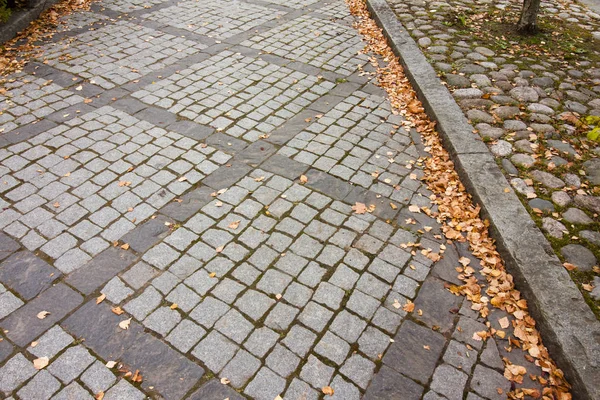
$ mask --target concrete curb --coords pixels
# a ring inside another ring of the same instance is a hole
[[[42,0],[33,7],[17,11],[12,14],[7,22],[2,24],[0,28],[0,45],[10,40],[27,27],[31,22],[35,20],[47,9],[59,1],[60,0]]]
[[[461,179],[476,202],[482,206],[483,217],[490,221],[492,234],[509,271],[514,277],[517,288],[524,293],[532,313],[538,324],[546,346],[572,385],[574,399],[600,399],[600,323],[591,311],[550,245],[514,192],[505,193],[503,189],[511,187],[487,147],[473,132],[473,127],[469,124],[462,111],[446,87],[442,85],[434,70],[415,42],[405,30],[385,0],[366,0],[372,16],[383,30],[394,52],[398,55],[407,75],[430,117],[435,120],[444,145],[450,153]]]

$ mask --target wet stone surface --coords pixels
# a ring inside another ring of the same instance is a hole
[[[104,399],[311,399],[324,398],[323,387],[332,386],[335,399],[497,398],[498,390],[507,388],[499,355],[508,341],[479,342],[472,338],[487,322],[445,287],[457,283],[458,250],[442,240],[438,221],[407,210],[410,204],[434,208],[421,181],[423,170],[415,134],[398,127],[403,119],[393,113],[383,92],[357,71],[368,59],[356,52],[364,47],[342,0],[168,2],[164,1],[109,0],[64,20],[61,30],[73,37],[44,45],[48,61],[32,71],[13,75],[1,99],[3,133],[0,154],[0,329],[0,398],[91,399],[105,393]],[[447,250],[436,263],[406,244],[419,242],[436,253],[444,243]],[[357,214],[351,208],[357,202],[376,205],[371,213]],[[33,366],[33,359],[47,357],[48,366],[38,371]],[[402,309],[409,301],[416,305],[413,313]],[[134,12],[135,16],[114,17],[116,12]],[[480,93],[470,90],[462,96],[467,100]],[[133,379],[138,369],[144,380]],[[592,231],[583,237],[596,240]]]

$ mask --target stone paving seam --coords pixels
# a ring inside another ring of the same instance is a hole
[[[499,250],[516,280],[516,284],[530,301],[532,313],[540,325],[545,342],[572,384],[574,393],[578,396],[591,399],[600,397],[600,388],[597,384],[600,368],[593,361],[600,352],[600,344],[593,338],[600,335],[600,324],[594,316],[546,240],[514,193],[505,193],[504,189],[510,187],[486,146],[473,137],[473,129],[467,122],[455,101],[440,81],[414,41],[405,31],[385,0],[367,0],[368,7],[374,18],[382,28],[394,52],[399,56],[408,77],[430,115],[436,120],[444,143],[449,149],[461,177],[471,193],[482,207],[485,216],[490,220],[492,231],[497,240]],[[446,114],[445,109],[457,111],[451,115]]]

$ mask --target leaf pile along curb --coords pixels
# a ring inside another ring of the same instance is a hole
[[[518,388],[508,394],[511,399],[521,399],[528,395],[535,398],[562,400],[571,399],[570,386],[544,346],[535,321],[528,313],[526,300],[522,298],[520,292],[515,289],[512,276],[506,272],[503,262],[489,233],[488,222],[480,219],[480,207],[474,205],[470,196],[461,182],[447,151],[443,148],[434,122],[430,121],[409,82],[397,57],[389,46],[381,30],[370,16],[364,0],[346,0],[352,14],[358,18],[356,27],[367,43],[364,51],[373,53],[382,58],[384,66],[373,56],[370,61],[377,70],[376,74],[379,85],[386,90],[392,107],[410,122],[404,129],[415,128],[423,138],[425,150],[431,156],[421,160],[425,167],[425,175],[422,179],[433,193],[430,200],[438,206],[438,212],[431,215],[444,225],[442,229],[447,240],[468,241],[472,252],[480,261],[480,273],[486,278],[486,282],[478,281],[473,266],[461,265],[459,278],[466,283],[460,286],[449,286],[448,290],[457,295],[465,295],[472,303],[472,309],[478,311],[482,317],[487,318],[491,306],[505,311],[515,317],[512,322],[513,334],[508,339],[510,345],[528,351],[528,358],[548,374],[548,378],[540,377],[536,378],[543,387],[542,394],[535,389]],[[505,358],[505,377],[511,381],[519,383],[527,372],[524,367],[512,364]],[[506,339],[507,332],[490,328],[486,335]],[[501,328],[510,328],[508,319],[500,323]]]

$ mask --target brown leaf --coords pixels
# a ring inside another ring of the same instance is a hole
[[[173,303],[170,307],[171,310],[174,310],[178,308],[178,304],[177,303]]]
[[[97,400],[103,400],[105,393],[104,395],[104,391],[100,391],[93,397]]]
[[[96,304],[99,304],[105,300],[106,296],[103,292],[101,295],[96,298]]]
[[[56,202],[52,205],[56,208],[59,208],[60,207],[60,203],[58,202]]]
[[[300,179],[300,183],[303,184],[307,183],[308,181],[308,179],[306,175],[301,175]]]
[[[216,273],[215,272],[211,272],[209,275],[209,277],[213,278],[216,277]]]
[[[133,381],[131,382],[140,383],[143,381],[143,377],[142,376],[139,372],[139,370],[136,370],[131,379]]]
[[[403,310],[409,313],[413,312],[415,307],[415,304],[409,300],[407,300],[407,303],[403,306]]]
[[[399,207],[393,203],[390,202],[390,207],[394,210],[395,210]]]
[[[577,269],[577,266],[574,265],[570,263],[566,262],[564,263],[563,264],[564,268],[568,270],[569,271],[573,271]]]
[[[227,226],[231,229],[235,230],[239,227],[241,220],[236,220],[232,222]]]
[[[582,288],[587,291],[590,292],[594,289],[594,286],[591,284],[582,284]]]
[[[322,392],[326,395],[331,396],[333,396],[334,392],[334,389],[329,386],[326,386],[322,388]]]
[[[119,187],[123,187],[125,186],[127,187],[131,185],[131,182],[129,181],[119,181],[118,184]]]
[[[119,307],[115,307],[111,309],[112,312],[117,315],[121,315],[125,312]]]
[[[127,243],[124,244],[120,246],[122,248],[120,249],[127,250],[130,248],[130,245]]]

